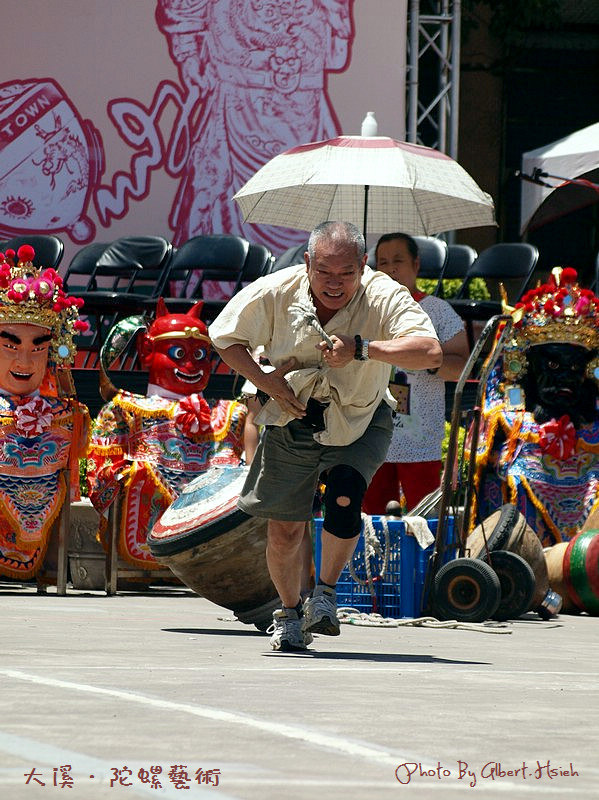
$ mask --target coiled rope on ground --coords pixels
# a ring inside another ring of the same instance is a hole
[[[471,623],[454,620],[441,621],[431,616],[427,616],[415,618],[403,618],[399,619],[384,617],[375,613],[365,613],[350,607],[338,607],[337,612],[337,617],[342,624],[350,624],[355,626],[392,628],[397,627],[418,627],[440,629],[456,629],[482,633],[499,634],[510,634],[514,631],[509,623],[490,621],[482,623]]]
[[[394,618],[386,617],[374,612],[366,613],[350,607],[340,607],[337,611],[337,616],[341,623],[367,627],[422,627],[440,629],[454,629],[496,634],[509,634],[513,632],[509,624],[490,620],[483,623],[472,623],[455,620],[439,620],[431,616],[426,616],[415,618]],[[373,598],[376,599],[370,561],[377,555],[382,563],[378,579],[382,579],[388,568],[391,544],[387,520],[381,518],[382,530],[382,543],[378,537],[370,517],[363,514],[364,532],[364,550],[362,554],[367,580],[360,579],[356,569],[355,556],[349,564],[350,575],[358,585],[367,586]]]

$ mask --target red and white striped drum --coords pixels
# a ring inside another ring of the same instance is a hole
[[[249,516],[237,508],[237,500],[244,484],[248,468],[243,466],[224,466],[211,468],[190,482],[155,524],[147,540],[152,554],[159,562],[165,564],[183,583],[203,597],[234,612],[241,621],[253,624],[264,630],[272,620],[272,613],[280,604],[276,590],[270,578],[266,562],[266,520]]]

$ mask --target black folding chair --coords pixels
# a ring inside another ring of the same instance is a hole
[[[447,300],[467,323],[467,331],[471,349],[474,342],[473,321],[486,320],[501,313],[501,303],[499,299],[485,300],[476,300],[468,297],[468,288],[473,278],[483,278],[487,284],[491,283],[492,294],[499,298],[499,284],[503,285],[511,305],[515,304],[526,290],[531,282],[539,257],[539,250],[531,243],[501,243],[490,246],[480,253],[469,269],[455,298]]]
[[[120,318],[139,313],[150,312],[163,292],[168,276],[168,265],[172,255],[172,244],[162,236],[146,236],[122,237],[104,247],[97,257],[84,289],[76,292],[84,301],[83,313],[94,318],[95,325],[90,336],[79,338],[78,349],[89,351],[82,366],[96,366],[103,335]],[[71,263],[66,277],[71,284],[76,274],[82,275],[89,267],[94,251],[90,248],[89,254],[81,254],[75,271]]]
[[[438,296],[441,289],[443,274],[448,256],[448,248],[447,243],[443,240],[432,237],[415,236],[414,239],[418,246],[420,269],[419,267],[418,277],[424,279],[438,280],[433,294]]]
[[[241,280],[241,284],[244,285],[266,274],[271,271],[272,264],[274,263],[274,257],[269,249],[264,245],[253,243],[249,243],[249,248],[245,263],[242,271]]]
[[[308,248],[308,242],[306,239],[306,242],[299,245],[288,248],[282,255],[275,259],[269,272],[275,272],[290,266],[297,265],[304,263],[304,254]]]
[[[444,297],[444,286],[443,281],[460,279],[462,282],[478,255],[477,251],[469,245],[461,244],[449,244],[447,248],[447,257],[441,278],[441,284],[437,293],[439,297]]]
[[[174,254],[170,264],[164,295],[169,310],[176,312],[184,312],[199,300],[203,300],[202,316],[206,322],[212,321],[232,296],[241,288],[244,268],[250,247],[249,242],[242,237],[231,234],[205,234],[194,237],[183,244]]]
[[[13,249],[16,253],[21,245],[28,244],[34,248],[35,254],[33,261],[33,265],[38,268],[40,267],[57,269],[61,261],[64,251],[64,242],[57,236],[50,234],[45,235],[23,234],[12,238],[2,243],[1,248],[4,253],[6,249]]]
[[[63,275],[64,286],[66,291],[71,294],[81,291],[86,291],[98,287],[90,286],[90,281],[96,270],[96,262],[100,256],[108,246],[109,242],[94,242],[83,247],[76,252]]]

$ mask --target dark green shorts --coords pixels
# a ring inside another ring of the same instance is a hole
[[[369,426],[363,435],[353,443],[343,446],[330,446],[322,445],[314,440],[312,430],[296,419],[283,427],[269,426],[264,432],[252,463],[238,503],[240,509],[253,516],[286,521],[302,521],[311,519],[314,497],[319,477],[322,472],[338,465],[346,465],[355,468],[369,484],[374,474],[386,457],[392,434],[391,409],[383,402],[377,409]]]

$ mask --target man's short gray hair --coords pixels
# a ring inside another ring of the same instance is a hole
[[[322,223],[315,227],[311,233],[308,244],[308,252],[311,263],[313,261],[317,244],[323,240],[328,240],[337,242],[347,246],[355,248],[357,260],[361,261],[366,251],[364,236],[354,224],[347,222],[328,221]]]

